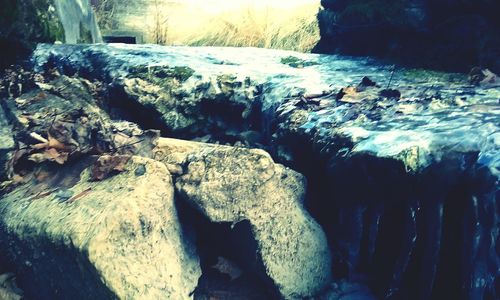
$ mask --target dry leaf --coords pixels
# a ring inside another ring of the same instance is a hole
[[[347,88],[342,88],[337,95],[336,99],[339,101],[350,103],[356,103],[360,102],[359,98],[357,97],[358,95],[358,93],[355,87],[345,87]]]
[[[47,160],[54,161],[57,163],[62,165],[63,164],[68,160],[68,153],[64,152],[59,152],[55,149],[54,148],[50,148],[45,151],[44,154],[47,159]]]
[[[48,135],[48,147],[60,150],[68,150],[68,147],[64,144],[59,141],[55,138],[50,135],[50,132]]]
[[[111,176],[113,172],[123,172],[127,163],[130,160],[131,156],[125,155],[117,155],[113,156],[109,155],[103,155],[95,162],[91,168],[91,178],[95,181],[99,181]]]

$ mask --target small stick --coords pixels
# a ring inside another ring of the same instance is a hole
[[[85,190],[74,196],[66,202],[68,203],[72,203],[88,194],[92,189],[93,188],[89,188]]]
[[[394,65],[393,64],[393,68],[391,72],[391,76],[388,84],[386,88],[386,89],[390,89],[389,88],[392,82],[393,78],[393,77],[395,73],[396,66]]]

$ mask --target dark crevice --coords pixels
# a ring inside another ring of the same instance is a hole
[[[271,281],[266,275],[258,254],[258,248],[253,236],[249,221],[243,221],[233,225],[229,223],[214,223],[188,204],[181,196],[176,194],[176,206],[178,211],[180,222],[184,231],[194,232],[196,239],[196,247],[200,260],[202,275],[199,280],[198,286],[194,292],[194,300],[217,299],[265,300],[280,299],[278,293]],[[234,270],[237,275],[241,271],[238,277],[234,278],[215,267],[220,258],[229,263],[229,273]]]
[[[81,253],[76,249],[71,247],[54,245],[53,241],[45,240],[23,241],[7,232],[4,228],[0,228],[0,244],[19,245],[14,249],[8,246],[2,246],[3,249],[11,249],[5,259],[9,262],[5,266],[11,266],[10,270],[15,270],[17,282],[24,293],[24,299],[82,299],[82,295],[89,299],[117,299],[116,295],[101,281],[98,272],[88,258],[88,254]]]
[[[305,140],[301,142],[300,137],[293,141],[280,140],[291,152],[294,159],[285,163],[302,173],[308,178],[307,208],[322,226],[327,234],[333,255],[333,271],[337,280],[347,280],[367,285],[380,299],[494,299],[498,294],[496,284],[499,264],[498,253],[498,189],[495,176],[488,169],[477,164],[477,153],[456,153],[418,173],[408,173],[402,163],[395,160],[378,158],[368,154],[362,154],[340,157],[329,155],[328,147],[319,149],[318,144]],[[337,144],[329,147],[339,148]]]
[[[153,107],[148,107],[130,98],[123,89],[123,87],[119,85],[114,84],[109,87],[107,101],[103,108],[109,114],[111,118],[121,120],[126,120],[136,124],[145,130],[152,129],[160,130],[162,136],[176,137],[167,126],[162,119],[162,114]]]

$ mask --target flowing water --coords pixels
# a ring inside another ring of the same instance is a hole
[[[381,157],[393,156],[405,149],[418,146],[421,158],[421,167],[428,166],[434,160],[438,160],[445,150],[436,152],[436,149],[475,151],[481,152],[480,159],[498,175],[500,146],[500,109],[499,105],[500,87],[480,88],[470,85],[466,75],[400,68],[371,59],[331,55],[305,54],[288,51],[251,48],[185,47],[166,47],[154,45],[97,44],[93,45],[40,45],[34,55],[34,62],[40,69],[51,57],[67,70],[108,81],[127,75],[129,68],[136,66],[188,66],[196,72],[184,84],[186,91],[190,91],[196,84],[222,74],[229,74],[243,80],[247,78],[257,85],[262,86],[261,102],[267,119],[274,119],[277,109],[281,113],[287,110],[287,98],[303,94],[316,94],[328,91],[336,91],[347,86],[356,86],[365,75],[382,86],[400,90],[407,114],[396,114],[389,107],[381,119],[359,126],[355,123],[343,126],[343,132],[361,141],[354,150],[371,152]],[[344,120],[349,106],[328,105],[321,109],[311,111],[307,122],[302,127],[307,130],[321,130]],[[299,59],[309,66],[297,68],[284,63],[290,56]],[[432,99],[430,105],[420,107],[413,104],[420,98]]]

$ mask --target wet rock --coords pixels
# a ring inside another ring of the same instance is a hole
[[[12,128],[9,123],[2,107],[0,105],[0,181],[8,179],[8,174],[9,168],[8,163],[12,156],[15,146],[14,140],[12,134]]]
[[[125,165],[125,171],[100,182],[91,181],[88,163],[82,162],[59,170],[46,181],[39,183],[31,182],[2,197],[0,203],[0,252],[15,266],[19,284],[23,289],[27,298],[57,299],[62,298],[133,299],[189,299],[201,274],[197,257],[189,236],[183,235],[174,204],[174,189],[169,172],[163,164],[144,158],[134,157]],[[59,201],[57,192],[45,193],[55,189],[71,191],[75,200]],[[133,171],[140,166],[146,166],[145,175],[136,177]],[[67,180],[59,181],[69,176],[77,180],[68,185]],[[75,170],[80,170],[81,174],[74,174]]]
[[[460,297],[464,295],[469,299],[495,298],[499,262],[496,256],[498,229],[498,212],[486,213],[486,207],[496,207],[498,186],[499,162],[500,144],[497,139],[499,107],[495,96],[477,101],[471,96],[459,103],[448,96],[419,97],[407,87],[399,84],[400,97],[380,99],[379,89],[371,88],[376,94],[353,90],[343,96],[360,101],[330,101],[328,106],[319,109],[316,105],[298,105],[293,100],[282,104],[275,134],[275,155],[309,177],[312,193],[306,203],[312,214],[325,229],[332,245],[334,274],[350,282],[360,282],[372,290],[376,297],[389,298],[427,299],[432,295]],[[475,264],[480,264],[490,271],[478,271]],[[457,255],[456,248],[465,249]],[[482,94],[490,89],[475,91]]]
[[[249,130],[260,132],[277,161],[285,163],[307,176],[309,187],[305,205],[326,232],[331,246],[334,276],[349,285],[367,286],[376,297],[413,299],[446,298],[496,299],[495,283],[498,279],[498,220],[497,199],[499,168],[498,107],[499,89],[472,86],[464,75],[443,73],[386,66],[375,60],[348,57],[303,54],[299,57],[321,63],[301,69],[285,66],[279,61],[291,53],[274,50],[164,47],[144,45],[40,46],[33,58],[40,71],[54,66],[63,74],[79,74],[88,78],[99,78],[107,83],[115,83],[116,78],[144,82],[145,90],[151,89],[153,97],[141,92],[148,105],[122,106],[120,118],[136,121],[143,128],[163,129],[164,134],[171,135],[157,110],[156,92],[166,90],[157,79],[130,77],[128,71],[134,65],[168,65],[166,76],[157,69],[151,73],[167,78],[167,82],[189,87],[224,74],[234,74],[238,78],[224,87],[216,84],[209,88],[225,98],[232,96],[230,85],[248,77],[261,85],[254,112],[258,112],[256,120],[262,126],[228,126],[229,121],[215,116],[208,120],[203,113],[197,123],[210,125],[183,135],[203,141],[217,141],[223,144]],[[184,200],[213,221],[208,224],[230,229],[233,220],[242,220],[233,226],[237,239],[255,242],[258,247],[241,247],[247,251],[261,248],[255,240],[262,221],[255,216],[275,211],[260,212],[259,208],[281,197],[268,187],[301,180],[272,162],[260,169],[258,160],[251,157],[267,157],[253,152],[239,163],[230,157],[240,157],[249,150],[159,139],[153,157],[163,162],[178,184],[179,195],[187,196]],[[289,282],[260,268],[268,263],[255,262],[255,251],[250,251],[253,263],[250,267],[269,283]],[[187,66],[196,72],[190,76],[168,77],[173,66]],[[385,88],[395,89],[402,95],[398,98],[381,96],[380,91]],[[378,84],[357,84],[365,75]],[[245,270],[249,268],[240,262],[251,261],[228,256]],[[259,202],[261,190],[274,200]],[[128,96],[120,93],[112,107]],[[288,175],[289,179],[275,180],[280,173]],[[222,59],[233,63],[222,65],[213,62]],[[290,196],[286,203],[295,202],[297,196]],[[335,99],[342,87],[345,95]],[[243,198],[237,197],[240,193],[253,196]],[[251,167],[242,171],[248,161]],[[251,189],[246,183],[257,183]],[[205,283],[211,280],[204,273]],[[256,56],[262,63],[255,65]],[[277,286],[283,292],[286,287]]]
[[[399,99],[401,96],[401,92],[397,90],[393,89],[384,89],[379,92],[380,96],[388,98],[392,98]]]
[[[16,278],[14,274],[10,273],[5,273],[7,274],[0,274],[0,298],[4,300],[18,300],[22,299],[23,295],[23,291],[18,288],[16,283],[15,280]]]
[[[352,283],[343,281],[336,283],[332,284],[324,294],[319,297],[320,300],[373,300],[377,299],[372,293],[369,288],[358,283]]]
[[[330,256],[327,243],[322,230],[301,205],[305,195],[305,179],[299,174],[273,162],[269,155],[261,150],[253,150],[160,138],[155,158],[168,164],[179,164],[183,166],[183,174],[175,179],[177,190],[183,198],[211,221],[218,223],[228,222],[234,224],[246,221],[250,224],[252,234],[257,244],[258,260],[262,262],[264,273],[277,288],[283,297],[287,299],[301,298],[314,295],[323,289],[330,280]]]
[[[202,136],[210,133],[223,132],[233,129],[242,130],[250,127],[252,121],[250,119],[255,104],[254,100],[258,95],[257,85],[248,79],[241,79],[228,75],[220,75],[205,79],[189,80],[194,71],[186,67],[179,67],[172,69],[163,66],[163,72],[158,71],[133,72],[125,80],[114,82],[118,89],[122,89],[125,97],[114,104],[123,107],[128,105],[146,107],[153,118],[150,122],[167,132],[175,136],[180,136],[188,134],[196,134]],[[181,71],[185,69],[190,71]]]
[[[404,0],[390,1],[377,0],[347,1],[325,1],[321,2],[325,9],[318,13],[321,39],[315,50],[322,53],[327,52],[360,55],[373,55],[412,65],[466,72],[474,66],[483,66],[498,72],[500,67],[499,50],[500,41],[498,37],[500,30],[500,24],[493,11],[500,11],[500,3],[493,1],[460,1],[456,0],[438,1],[419,0],[415,1]]]

